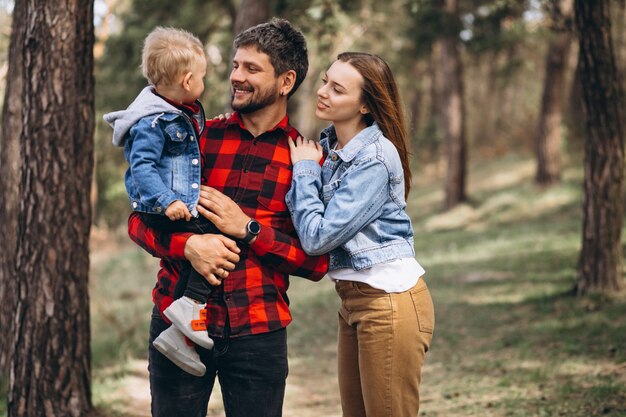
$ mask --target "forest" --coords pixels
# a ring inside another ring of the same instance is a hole
[[[208,65],[202,102],[209,118],[230,111],[230,74],[235,34],[273,17],[286,18],[306,35],[310,63],[307,78],[289,103],[290,122],[309,138],[317,138],[325,123],[315,118],[316,91],[327,68],[343,51],[365,51],[379,55],[389,64],[399,84],[411,140],[413,189],[407,201],[414,229],[416,258],[424,265],[435,304],[437,327],[424,369],[421,416],[626,416],[626,280],[624,230],[624,91],[626,84],[626,0],[197,0],[117,0],[73,1],[0,0],[0,94],[3,98],[0,137],[0,214],[5,224],[0,233],[0,416],[48,415],[150,416],[146,345],[158,261],[133,244],[126,233],[130,208],[123,180],[127,166],[122,150],[111,144],[111,130],[101,116],[126,107],[146,84],[139,68],[143,38],[157,26],[184,28],[204,42]],[[289,374],[284,416],[341,416],[336,378],[336,294],[328,279],[316,284],[293,277],[289,291],[294,322],[289,326]],[[217,388],[207,415],[224,416]]]

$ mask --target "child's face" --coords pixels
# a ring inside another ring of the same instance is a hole
[[[189,103],[194,101],[198,99],[201,95],[205,88],[204,83],[204,78],[206,75],[206,70],[207,64],[206,59],[203,57],[196,61],[191,70],[191,76],[188,81],[188,89],[185,89],[185,96],[183,101]]]

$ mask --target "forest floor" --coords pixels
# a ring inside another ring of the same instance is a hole
[[[572,297],[581,238],[582,169],[566,168],[562,183],[546,190],[533,186],[534,164],[531,158],[519,156],[484,162],[471,168],[468,189],[471,201],[443,214],[439,211],[442,200],[441,182],[417,169],[415,186],[407,203],[414,222],[416,255],[427,271],[426,279],[434,298],[437,319],[433,343],[423,371],[421,416],[461,417],[476,416],[526,417],[531,416],[626,416],[626,294]],[[133,246],[123,232],[116,234],[97,232],[93,234],[91,296],[94,370],[93,387],[95,405],[109,416],[148,416],[150,400],[145,357],[151,293],[158,262]],[[323,417],[341,416],[335,371],[337,298],[330,282],[313,283],[294,277],[289,291],[294,319],[289,328],[290,371],[284,409],[285,417]],[[217,388],[210,404],[209,416],[224,416]]]

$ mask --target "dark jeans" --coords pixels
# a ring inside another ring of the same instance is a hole
[[[217,375],[220,383],[226,417],[282,417],[282,407],[288,370],[287,357],[287,331],[283,329],[274,332],[228,339],[213,338],[216,347],[211,351],[195,346],[207,370],[206,376],[196,377],[184,371],[165,357],[152,346],[152,341],[168,326],[155,308],[152,315],[150,331],[149,360],[149,367],[153,417],[206,417],[209,400]]]
[[[187,232],[198,234],[222,234],[215,225],[201,215],[197,218],[193,218],[188,222],[184,220],[171,221],[164,215],[141,213],[141,217],[143,222],[150,227],[166,233]],[[175,287],[174,294],[174,298],[179,298],[183,295],[205,304],[212,290],[211,286],[204,277],[192,268],[190,263],[186,261],[185,266],[181,271],[179,279]]]

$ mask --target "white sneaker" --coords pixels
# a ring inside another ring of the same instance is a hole
[[[159,335],[153,342],[153,346],[166,357],[186,372],[198,377],[203,376],[206,372],[206,367],[201,361],[199,355],[193,346],[189,346],[184,339],[184,334],[172,325]]]
[[[204,330],[194,330],[192,327],[192,321],[196,320],[200,320],[200,311],[206,307],[206,304],[199,304],[184,296],[173,301],[169,307],[163,311],[164,315],[188,338],[197,345],[207,349],[212,349],[214,345],[213,341],[208,335],[205,327]]]

